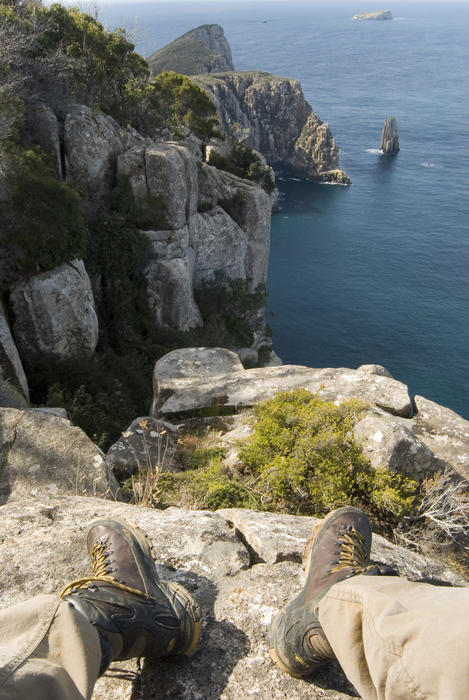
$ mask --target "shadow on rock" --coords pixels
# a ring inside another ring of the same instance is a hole
[[[134,679],[131,700],[149,700],[155,698],[165,698],[217,700],[221,695],[234,668],[240,659],[249,653],[250,643],[246,634],[230,622],[216,620],[214,614],[214,604],[219,591],[213,581],[190,572],[159,566],[161,578],[168,580],[176,580],[187,588],[201,605],[203,626],[200,642],[194,654],[189,657],[181,656],[158,660],[145,660],[141,673]]]
[[[347,678],[338,662],[335,661],[329,664],[328,664],[315,673],[311,678],[305,679],[305,681],[315,687],[329,690],[333,690],[354,697],[360,697],[359,694]]]

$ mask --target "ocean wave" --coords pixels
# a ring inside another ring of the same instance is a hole
[[[382,155],[382,153],[383,153],[381,149],[373,148],[369,148],[371,149],[365,149],[366,152],[371,154],[378,155]]]
[[[429,168],[433,168],[437,167],[434,163],[428,162],[422,162],[421,165],[423,167]]]

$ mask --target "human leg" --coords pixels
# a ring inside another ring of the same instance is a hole
[[[186,589],[176,583],[161,581],[157,576],[148,539],[140,529],[116,520],[100,520],[93,523],[88,534],[87,544],[93,565],[93,575],[71,583],[61,593],[61,601],[54,596],[42,596],[0,612],[0,700],[31,697],[40,700],[74,700],[90,698],[95,681],[111,661],[142,656],[156,658],[173,655],[192,653],[198,642],[201,627],[199,607]]]
[[[318,617],[325,634],[341,666],[349,679],[366,700],[442,699],[467,700],[469,691],[469,589],[447,587],[411,582],[399,577],[375,577],[357,576],[333,586],[319,604]]]

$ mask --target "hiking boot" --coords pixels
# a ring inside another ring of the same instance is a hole
[[[269,634],[270,655],[281,670],[297,678],[308,676],[324,664],[334,659],[335,655],[322,629],[317,616],[320,602],[330,588],[335,584],[358,574],[379,575],[379,567],[369,565],[372,532],[368,517],[360,510],[353,507],[342,507],[332,512],[313,528],[312,535],[305,548],[304,557],[306,572],[306,581],[300,593],[283,608],[273,621]]]
[[[122,521],[102,519],[92,522],[87,539],[88,551],[92,560],[94,575],[71,583],[61,592],[60,597],[71,604],[95,626],[100,636],[110,647],[110,660],[122,660],[140,656],[157,658],[178,654],[191,654],[197,646],[201,630],[200,613],[199,607],[187,590],[175,582],[163,582],[157,576],[150,543],[143,531]]]

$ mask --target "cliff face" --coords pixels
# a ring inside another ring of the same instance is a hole
[[[329,127],[320,120],[305,99],[299,82],[262,72],[230,72],[225,74],[195,76],[194,80],[210,94],[217,107],[223,129],[226,135],[234,134],[250,147],[260,151],[270,165],[314,181],[349,184],[350,180],[339,167],[338,149]]]
[[[242,280],[248,294],[265,283],[269,250],[272,198],[258,185],[203,163],[200,141],[189,135],[181,142],[153,141],[130,129],[123,129],[111,117],[82,105],[73,105],[64,116],[62,130],[57,129],[57,118],[46,120],[51,125],[46,135],[52,152],[62,154],[63,175],[81,194],[85,210],[91,218],[106,211],[114,185],[120,176],[128,178],[136,204],[145,204],[146,215],[140,231],[148,239],[149,247],[145,271],[147,300],[155,324],[185,331],[204,324],[193,291],[218,277]],[[8,290],[6,316],[2,315],[2,332],[0,336],[0,357],[11,358],[13,352],[18,360],[14,369],[10,361],[2,362],[5,378],[10,378],[27,400],[28,394],[21,363],[30,366],[32,360],[51,355],[65,359],[93,355],[98,338],[98,320],[89,277],[82,261],[77,260],[17,283]],[[248,320],[259,348],[266,339],[263,307]],[[101,296],[101,280],[93,279],[93,292]],[[12,334],[19,352],[18,356]]]
[[[230,46],[225,38],[223,28],[217,24],[203,25],[186,33],[161,49],[152,54],[148,59],[152,74],[156,75],[162,71],[169,70],[188,75],[207,72],[207,73],[220,72],[234,70],[233,66]]]

